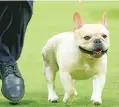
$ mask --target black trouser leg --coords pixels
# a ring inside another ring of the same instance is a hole
[[[26,2],[28,1],[20,2],[12,1],[10,2],[0,2],[0,77],[2,81],[2,84],[1,91],[4,97],[9,100],[13,102],[13,103],[17,103],[21,100],[24,95],[25,91],[24,81],[20,72],[17,66],[16,61],[19,59],[23,46],[24,39],[25,33],[27,26],[32,14],[32,4],[30,5]]]
[[[22,48],[23,48],[24,38],[27,26],[32,14],[32,12],[27,2],[0,2],[0,61],[7,62],[13,64],[18,60],[21,54]]]

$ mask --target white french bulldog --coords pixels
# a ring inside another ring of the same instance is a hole
[[[74,22],[75,26],[74,32],[67,32],[61,33],[52,37],[53,38],[49,39],[45,46],[44,46],[42,51],[44,66],[44,74],[47,80],[48,84],[48,101],[55,102],[57,102],[59,98],[56,94],[54,87],[55,87],[54,84],[56,73],[59,69],[59,72],[62,84],[64,88],[65,92],[63,100],[64,103],[69,104],[71,101],[74,95],[77,95],[77,93],[74,86],[74,81],[72,80],[82,80],[87,79],[91,77],[93,77],[93,90],[91,98],[92,104],[93,102],[96,106],[102,103],[102,99],[101,98],[103,89],[105,84],[107,68],[107,53],[109,46],[109,32],[107,28],[107,14],[105,13],[104,12],[103,17],[100,23],[101,24],[85,24],[82,18],[79,13],[76,12],[73,17]]]

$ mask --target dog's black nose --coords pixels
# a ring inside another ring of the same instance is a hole
[[[100,39],[96,39],[95,38],[94,43],[99,44],[101,43],[101,40]]]

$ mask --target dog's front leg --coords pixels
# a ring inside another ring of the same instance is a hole
[[[61,71],[60,70],[60,75],[61,81],[65,90],[65,94],[63,100],[64,103],[69,104],[70,103],[72,99],[75,94],[75,90],[73,81],[71,76],[69,72]]]
[[[91,99],[92,103],[94,103],[96,105],[100,105],[102,102],[102,98],[101,100],[102,93],[105,83],[106,79],[106,75],[105,74],[107,73],[104,72],[102,73],[101,73],[93,77],[93,91]]]

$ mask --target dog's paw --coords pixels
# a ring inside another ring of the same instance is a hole
[[[55,103],[59,101],[59,97],[55,95],[56,96],[49,96],[48,99],[49,102]]]
[[[91,102],[95,105],[101,105],[102,103],[102,102],[101,98],[96,98],[92,97],[91,100]]]
[[[68,101],[68,99],[67,101],[64,97],[63,101],[66,105]]]
[[[63,100],[64,104],[69,105],[71,104],[71,100],[70,102],[69,100],[64,98]]]
[[[76,90],[75,91],[74,95],[77,96],[78,96],[78,94]]]
[[[95,100],[91,101],[94,105],[101,105],[103,103],[100,101],[93,101]]]
[[[69,95],[65,92],[64,96],[63,101],[66,105],[70,105],[72,103],[72,99],[73,95],[77,95],[76,89],[74,93],[75,94],[70,95],[72,94]]]

